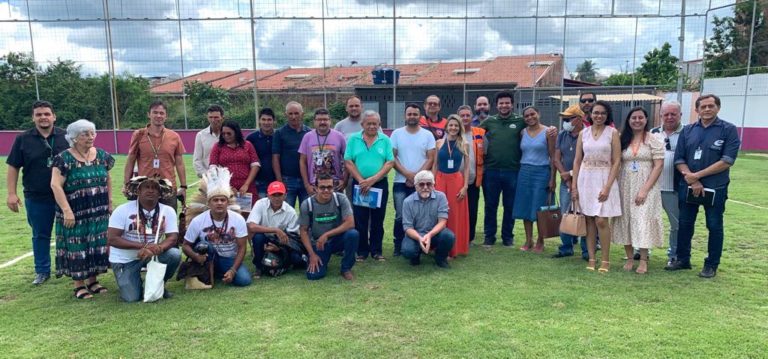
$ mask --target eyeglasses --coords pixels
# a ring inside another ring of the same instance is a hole
[[[671,150],[671,146],[670,141],[668,137],[667,137],[664,139],[665,143],[666,150],[672,151]]]
[[[434,184],[430,182],[421,182],[417,184],[418,187],[423,188],[428,188],[433,186]]]
[[[595,102],[595,99],[580,99],[579,102],[582,103],[591,103]]]
[[[591,114],[593,117],[596,116],[607,116],[607,112],[592,112]]]
[[[317,186],[318,190],[323,191],[331,191],[335,188],[332,186]]]

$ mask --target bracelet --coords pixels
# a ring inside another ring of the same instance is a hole
[[[188,189],[188,186],[186,185],[180,185],[179,188],[184,189]]]

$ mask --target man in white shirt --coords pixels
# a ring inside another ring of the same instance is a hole
[[[394,166],[396,170],[392,192],[394,197],[395,219],[393,228],[394,240],[394,256],[399,256],[401,252],[401,245],[405,234],[402,221],[402,205],[405,198],[416,191],[414,180],[415,174],[423,170],[430,170],[435,159],[435,139],[432,133],[419,125],[420,113],[420,107],[416,104],[406,104],[405,113],[405,126],[394,131],[390,137],[395,159]]]
[[[677,238],[679,223],[678,193],[675,186],[679,183],[680,176],[674,165],[674,156],[679,136],[683,128],[681,121],[681,105],[675,101],[671,101],[662,103],[660,112],[662,119],[662,126],[652,129],[651,133],[664,137],[665,149],[664,165],[659,183],[662,194],[662,206],[668,217],[670,225],[668,256],[668,265],[676,260]]]
[[[299,242],[299,229],[298,216],[294,208],[285,203],[286,187],[282,182],[274,181],[268,185],[267,191],[268,197],[258,200],[254,205],[246,221],[249,233],[253,235],[251,240],[253,251],[253,263],[257,269],[253,277],[259,278],[262,273],[269,273],[273,275],[281,274],[285,271],[271,271],[274,269],[287,268],[291,265],[298,266],[307,265],[302,256],[301,244]],[[263,262],[266,252],[288,255],[280,256],[279,260],[288,260],[288,263],[275,263],[268,258],[268,266]]]
[[[167,265],[164,280],[172,278],[180,262],[180,252],[176,245],[178,237],[178,229],[175,211],[170,207],[159,202],[161,198],[174,195],[171,183],[167,180],[156,177],[139,176],[132,178],[126,186],[126,195],[130,201],[117,207],[110,217],[107,234],[110,247],[109,259],[119,290],[121,299],[127,302],[136,302],[142,300],[143,289],[140,271],[153,256],[158,256],[158,261]],[[165,289],[163,297],[170,298],[173,294]]]
[[[193,167],[199,179],[208,170],[210,155],[212,148],[219,140],[220,132],[224,118],[224,111],[222,107],[218,105],[211,105],[207,110],[207,118],[209,123],[208,127],[198,132],[195,138],[195,145],[193,155]]]

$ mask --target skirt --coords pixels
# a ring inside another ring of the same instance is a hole
[[[538,219],[536,214],[540,207],[547,205],[547,201],[553,194],[547,189],[550,178],[550,165],[543,166],[522,164],[518,176],[515,194],[515,199],[513,209],[513,218],[534,222]],[[550,200],[550,204],[554,204],[554,200]]]

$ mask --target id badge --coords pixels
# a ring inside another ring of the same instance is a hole
[[[50,156],[47,160],[47,167],[50,168],[52,167],[52,164],[53,160]]]
[[[639,163],[638,165],[637,161],[632,161],[630,165],[630,170],[633,172],[638,172],[639,170]]]
[[[454,167],[454,161],[453,159],[449,159],[447,162],[447,168],[449,169],[453,169]]]
[[[148,223],[148,225],[145,225],[145,234],[150,235],[154,235],[151,223]]]
[[[701,148],[698,148],[694,153],[694,160],[700,160],[702,155],[702,151]]]
[[[160,162],[158,158],[154,158],[156,159],[153,159],[153,168],[158,169],[160,168]]]

